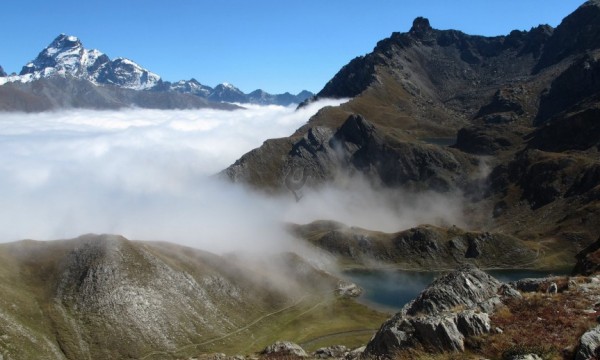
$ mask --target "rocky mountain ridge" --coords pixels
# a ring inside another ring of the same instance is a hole
[[[515,268],[533,268],[548,267],[548,264],[540,263],[539,251],[536,246],[506,234],[498,233],[466,231],[455,226],[447,228],[428,225],[422,225],[394,233],[388,233],[353,227],[330,221],[317,221],[304,225],[288,225],[291,233],[323,251],[335,256],[344,267],[388,267],[409,270],[443,271],[467,264],[472,264],[484,269]],[[575,255],[570,253],[564,257]]]
[[[480,232],[503,233],[524,241],[534,241],[548,265],[567,266],[572,256],[595,240],[600,229],[600,178],[598,153],[600,144],[597,116],[600,107],[599,46],[596,34],[600,31],[600,0],[587,1],[555,28],[543,24],[528,31],[513,31],[505,36],[488,37],[469,35],[456,30],[435,30],[426,18],[416,18],[409,32],[395,33],[378,43],[370,54],[358,57],[342,68],[315,97],[351,98],[348,102],[336,107],[324,108],[288,138],[268,140],[260,147],[244,155],[222,173],[232,181],[246,183],[269,192],[287,192],[286,178],[295,173],[306,173],[306,187],[319,187],[340,177],[358,175],[367,178],[375,188],[396,189],[418,193],[424,190],[450,194],[461,193],[467,204],[464,215],[469,228]]]
[[[245,94],[234,86],[226,83],[218,85],[214,88],[201,84],[196,79],[184,80],[173,83],[162,80],[160,76],[144,68],[138,64],[128,59],[120,57],[112,60],[105,54],[98,50],[86,49],[77,37],[61,34],[56,38],[30,62],[23,67],[19,74],[8,75],[2,71],[0,75],[0,85],[12,83],[17,88],[29,94],[28,87],[17,85],[57,78],[88,81],[95,85],[113,88],[155,92],[175,97],[179,94],[192,95],[211,102],[248,103],[266,105],[273,104],[286,106],[300,103],[314,94],[304,90],[295,96],[289,93],[271,95],[261,90],[257,90],[249,94]],[[63,98],[76,97],[77,94],[63,94]],[[187,107],[197,106],[192,100]],[[75,98],[75,101],[85,102],[85,99]],[[20,97],[18,92],[11,97]],[[45,82],[41,81],[39,86],[43,87]],[[7,103],[3,107],[8,108],[11,104]],[[18,105],[13,105],[19,111]],[[82,91],[77,91],[81,96]]]
[[[54,76],[71,77],[89,81],[96,85],[111,85],[134,90],[147,90],[157,86],[160,79],[158,75],[147,70],[129,59],[119,58],[112,60],[105,54],[95,49],[91,50],[85,49],[78,37],[61,34],[39,53],[37,57],[23,67],[18,76],[10,76],[5,81],[29,82]]]

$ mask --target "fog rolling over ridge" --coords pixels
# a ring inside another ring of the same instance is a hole
[[[0,120],[0,242],[26,239],[45,240],[74,237],[86,233],[114,233],[133,239],[170,241],[216,252],[237,250],[274,251],[289,249],[291,239],[283,227],[284,222],[304,223],[319,219],[328,219],[377,230],[392,231],[426,222],[460,223],[460,201],[439,195],[409,196],[397,191],[384,192],[373,190],[361,179],[345,179],[342,184],[313,190],[303,189],[303,199],[297,203],[291,193],[275,197],[257,193],[241,186],[219,180],[213,175],[268,138],[287,136],[303,124],[322,106],[337,104],[341,101],[324,100],[299,110],[277,106],[252,106],[246,110],[230,111],[204,110],[169,111],[149,110],[101,111],[68,111],[33,114],[7,113]]]

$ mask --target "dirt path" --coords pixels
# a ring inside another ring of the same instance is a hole
[[[172,352],[155,351],[147,354],[139,359],[143,360],[156,355],[169,355],[171,356],[187,349],[208,344],[225,339],[231,336],[239,333],[253,326],[267,318],[286,311],[291,309],[301,304],[309,295],[304,295],[291,305],[264,315],[256,319],[250,323],[244,326],[226,334],[220,337],[209,340],[199,343],[187,345],[179,348]]]

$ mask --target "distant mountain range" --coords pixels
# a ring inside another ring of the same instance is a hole
[[[98,50],[85,49],[78,37],[61,34],[34,59],[23,67],[19,74],[8,75],[0,66],[0,85],[13,84],[7,88],[2,85],[0,92],[3,96],[0,100],[0,110],[13,110],[38,111],[58,107],[74,107],[109,108],[135,105],[134,106],[164,108],[176,107],[185,108],[215,106],[212,102],[240,103],[289,105],[301,103],[315,94],[305,90],[296,95],[288,93],[272,95],[259,89],[247,94],[227,82],[213,88],[202,84],[195,79],[183,80],[174,83],[163,81],[159,75],[148,70],[131,60],[120,57],[112,60],[105,54]],[[146,98],[156,98],[155,105],[131,100],[139,97]],[[157,93],[153,95],[143,95],[130,93],[130,91],[143,91]],[[66,82],[71,83],[63,90],[53,85]],[[128,94],[122,102],[123,96],[113,96],[115,92]],[[104,88],[90,90],[90,85]],[[34,87],[27,84],[37,83]],[[66,92],[67,88],[72,91]]]

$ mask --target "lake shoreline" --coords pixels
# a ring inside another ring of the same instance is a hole
[[[409,270],[394,268],[356,268],[342,270],[341,277],[354,283],[363,289],[363,294],[356,299],[357,302],[382,312],[394,313],[400,310],[404,305],[412,300],[436,278],[452,270],[438,270],[432,271],[422,270]],[[544,270],[536,269],[481,269],[502,282],[516,281],[525,278],[541,278],[549,276],[562,276],[570,274],[570,269],[561,269]]]

